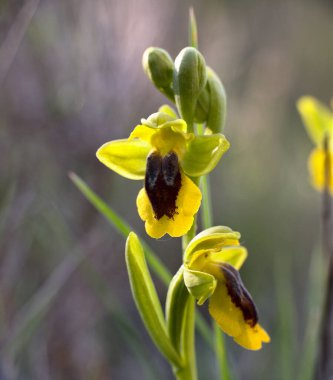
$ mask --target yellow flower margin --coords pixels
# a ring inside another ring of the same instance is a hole
[[[96,154],[98,159],[110,169],[127,178],[135,180],[141,180],[146,178],[147,158],[156,151],[161,157],[165,157],[168,153],[172,152],[176,154],[178,159],[181,184],[175,202],[175,211],[172,217],[165,215],[158,219],[154,212],[153,205],[145,187],[140,190],[136,202],[140,218],[144,221],[147,234],[154,238],[160,238],[166,234],[175,237],[180,237],[187,233],[194,221],[194,216],[200,207],[202,195],[199,188],[195,183],[195,179],[210,172],[217,164],[221,157],[229,149],[229,143],[222,134],[214,134],[206,136],[197,136],[193,133],[188,133],[185,121],[177,118],[172,110],[164,105],[163,112],[154,113],[147,119],[142,119],[142,124],[135,127],[128,139],[114,140],[106,143],[99,148]]]
[[[209,297],[209,312],[224,332],[232,337],[240,345],[249,350],[258,350],[262,348],[262,343],[270,343],[270,337],[258,322],[258,317],[256,309],[251,297],[241,281],[238,271],[247,257],[247,250],[239,244],[240,234],[227,227],[218,226],[208,229],[196,236],[190,243],[185,253],[184,260],[184,278],[185,284],[192,295],[198,299],[198,304],[202,304]]]

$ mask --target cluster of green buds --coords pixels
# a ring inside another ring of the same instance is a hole
[[[164,49],[152,47],[146,50],[143,56],[143,67],[146,73],[157,89],[169,98],[172,102],[176,104],[181,116],[186,122],[191,130],[193,127],[193,123],[205,124],[206,129],[206,133],[218,133],[223,131],[226,115],[226,96],[224,88],[219,78],[213,70],[206,65],[205,60],[201,53],[196,49],[192,47],[187,47],[182,50],[176,58],[174,62],[168,53]]]
[[[230,145],[223,133],[226,114],[226,97],[224,87],[215,72],[207,66],[201,53],[195,47],[186,47],[178,55],[174,61],[165,50],[153,47],[147,49],[143,55],[144,70],[156,88],[176,106],[177,111],[168,105],[163,106],[135,127],[128,138],[107,142],[98,149],[97,158],[109,168],[126,178],[143,181],[143,187],[138,194],[136,202],[139,216],[144,221],[147,234],[156,239],[168,234],[173,237],[183,236],[183,263],[169,285],[165,313],[163,312],[145,261],[143,245],[134,233],[129,234],[126,247],[126,260],[133,294],[139,311],[147,329],[158,348],[172,364],[177,378],[196,378],[193,373],[185,375],[193,348],[193,336],[194,306],[195,298],[201,306],[208,298],[210,314],[225,333],[232,336],[237,343],[250,350],[259,350],[264,342],[269,342],[269,336],[258,322],[258,313],[250,295],[243,284],[238,271],[247,256],[247,250],[239,244],[240,234],[227,227],[215,227],[206,229],[195,236],[196,216],[201,204],[200,178],[213,170]]]

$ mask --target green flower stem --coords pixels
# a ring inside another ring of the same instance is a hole
[[[196,225],[196,217],[195,219],[190,230],[187,233],[187,234],[182,237],[182,249],[184,253],[185,251],[185,250],[191,240],[195,237]]]
[[[224,338],[223,334],[221,330],[214,320],[214,332],[215,340],[214,338],[215,346],[215,353],[217,360],[219,371],[219,378],[225,380],[230,380],[231,378],[230,371],[228,365],[225,346]],[[202,220],[203,228],[206,229],[212,227],[213,223],[212,207],[211,200],[210,184],[207,176],[203,176],[201,179],[201,189],[203,198],[202,203]]]
[[[183,326],[182,337],[181,336],[182,344],[182,350],[183,358],[185,361],[185,365],[179,370],[173,372],[178,380],[197,380],[196,354],[195,349],[195,301],[194,297],[189,295],[187,301]],[[196,231],[196,215],[194,221],[191,228],[186,235],[182,236],[182,247],[184,252],[189,242],[194,238]],[[194,183],[198,184],[199,178],[192,178]]]
[[[201,179],[201,189],[203,198],[202,201],[202,220],[203,228],[206,229],[212,227],[213,223],[212,205],[211,200],[210,187],[209,180],[207,176],[203,176]]]

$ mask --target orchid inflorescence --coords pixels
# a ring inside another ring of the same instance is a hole
[[[258,313],[252,298],[242,282],[238,271],[247,257],[247,250],[239,244],[240,234],[227,227],[220,226],[207,228],[195,236],[196,218],[203,195],[200,189],[200,179],[214,169],[230,145],[223,133],[226,111],[226,98],[224,88],[216,73],[206,65],[204,57],[195,47],[185,47],[174,61],[164,49],[150,47],[143,54],[143,69],[157,89],[176,105],[177,111],[165,104],[155,113],[141,120],[127,139],[108,141],[97,150],[97,158],[110,169],[126,178],[143,181],[143,187],[139,192],[136,201],[139,216],[144,221],[147,234],[153,238],[160,238],[166,234],[175,237],[183,236],[183,263],[169,285],[165,316],[163,312],[145,261],[144,252],[141,241],[134,232],[129,235],[126,246],[126,260],[134,299],[147,329],[158,348],[170,362],[178,379],[196,379],[196,372],[193,368],[193,348],[188,347],[193,344],[194,298],[200,306],[209,299],[209,313],[225,333],[233,337],[238,344],[249,350],[259,350],[264,342],[269,342],[270,338],[258,322]]]

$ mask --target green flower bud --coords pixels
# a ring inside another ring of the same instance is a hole
[[[225,122],[226,114],[226,96],[224,88],[219,78],[216,74],[211,68],[207,67],[207,81],[206,85],[204,89],[201,93],[198,100],[197,105],[195,112],[195,121],[201,123],[206,123],[206,127],[210,129],[214,133],[219,133],[223,131]]]
[[[174,65],[172,60],[168,52],[163,49],[154,47],[149,47],[151,48],[146,49],[143,55],[142,61],[143,67],[145,72],[157,89],[165,95],[172,101],[174,102],[174,96],[172,88],[172,84]]]
[[[214,133],[218,133],[223,131],[225,123],[226,115],[226,95],[224,87],[216,73],[212,69],[208,67],[207,70],[207,75],[208,77],[207,82],[209,87],[210,97],[210,104],[207,123],[207,127]]]
[[[193,123],[195,110],[196,108],[198,99],[201,92],[204,88],[206,84],[206,67],[204,58],[200,52],[194,48],[190,47],[186,47],[180,52],[175,61],[175,67],[173,81],[173,86],[177,107],[182,117],[187,123],[190,128]]]
[[[205,123],[207,122],[210,105],[210,94],[208,80],[206,84],[206,85],[202,92],[201,92],[197,102],[194,119],[196,123]]]

